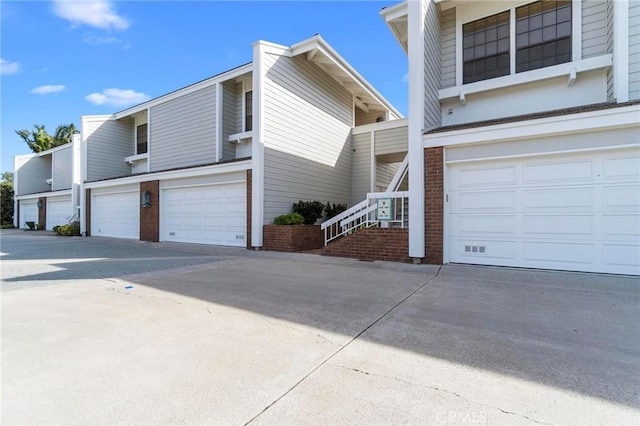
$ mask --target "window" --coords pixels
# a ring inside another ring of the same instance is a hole
[[[463,41],[463,84],[475,82],[511,74],[511,55],[515,56],[515,72],[519,73],[572,61],[572,0],[541,0],[515,8],[515,22],[511,21],[512,9],[468,23],[462,25]],[[515,26],[515,51],[511,52],[510,30]]]
[[[463,26],[463,83],[470,83],[510,74],[510,42],[509,38],[510,30],[510,12],[506,11],[492,16],[468,23]]]
[[[522,72],[568,62],[571,60],[571,20],[572,16],[570,0],[557,1],[553,0],[544,0],[516,8],[516,72]]]
[[[137,126],[136,131],[136,154],[140,154],[147,153],[148,147],[148,128],[147,123]]]
[[[252,91],[247,91],[244,95],[244,131],[252,131]]]

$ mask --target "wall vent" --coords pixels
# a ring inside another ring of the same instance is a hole
[[[236,240],[244,240],[245,238],[245,236],[243,235],[236,235]]]
[[[169,232],[169,236],[175,236],[175,232]]]

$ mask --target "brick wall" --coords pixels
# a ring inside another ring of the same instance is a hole
[[[444,175],[443,171],[444,151],[443,147],[425,148],[425,255],[424,262],[431,264],[443,264],[443,227],[444,187]]]
[[[90,236],[91,226],[91,189],[86,188],[85,193],[85,236]]]
[[[46,215],[47,201],[46,197],[39,197],[39,202],[41,206],[38,210],[38,224],[41,225],[42,229],[46,229]]]
[[[140,207],[140,236],[139,234],[140,240],[158,242],[159,240],[159,221],[160,209],[159,184],[159,180],[140,182],[140,194],[146,191],[149,191],[151,196],[150,207]]]
[[[403,262],[411,262],[408,252],[408,229],[388,228],[367,228],[331,243],[323,249],[322,255],[355,258],[363,260],[377,260]]]
[[[263,230],[263,248],[267,250],[289,252],[293,252],[317,249],[321,248],[324,243],[324,234],[319,225],[264,225]]]
[[[246,248],[251,250],[252,246],[252,170],[248,169],[246,172]]]

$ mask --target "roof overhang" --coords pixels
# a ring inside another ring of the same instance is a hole
[[[343,58],[320,36],[316,36],[298,43],[290,47],[291,55],[293,56],[306,55],[307,60],[313,62],[346,89],[353,94],[355,103],[357,107],[366,112],[373,111],[381,111],[388,112],[390,116],[389,119],[396,119],[403,118],[402,114],[374,88]]]
[[[408,54],[408,1],[403,2],[391,7],[383,8],[380,14],[395,37],[400,44],[404,52]]]

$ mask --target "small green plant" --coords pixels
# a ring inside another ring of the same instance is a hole
[[[0,226],[0,229],[13,229],[15,228],[13,224],[4,224]]]
[[[43,224],[38,224],[40,223],[36,224],[36,230],[44,230],[45,228]]]
[[[324,210],[327,216],[327,219],[330,219],[347,210],[347,204],[345,203],[333,203],[327,202],[327,203],[324,208]]]
[[[319,201],[304,201],[300,200],[299,202],[293,204],[293,212],[298,213],[304,217],[304,224],[308,224],[312,225],[321,217],[324,209],[324,204]]]
[[[25,223],[29,229],[30,230],[34,230],[36,229],[35,222],[33,221],[27,221]]]
[[[297,213],[290,213],[279,216],[274,219],[274,225],[299,225],[304,223],[304,217]]]
[[[80,222],[76,221],[69,224],[56,226],[53,227],[53,231],[57,234],[61,236],[80,236]]]

